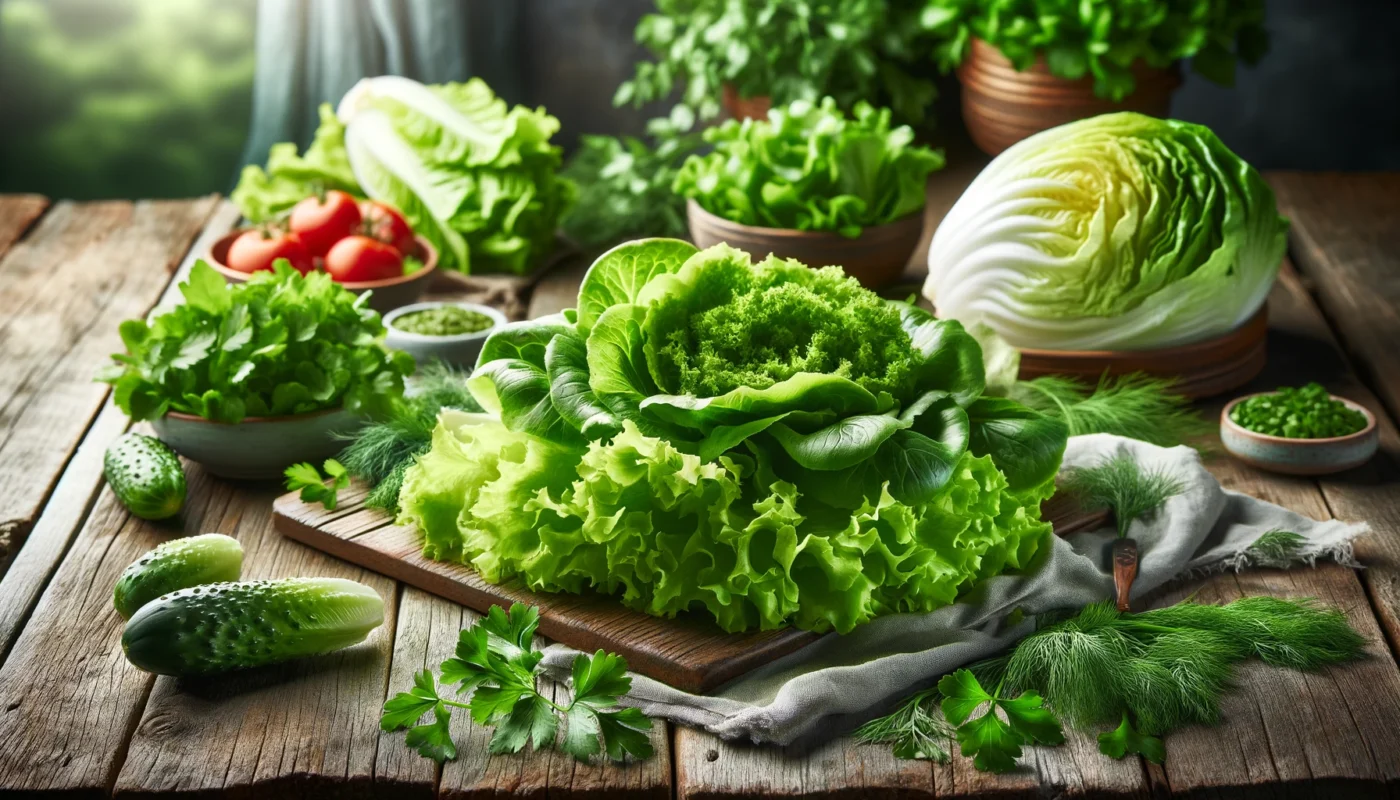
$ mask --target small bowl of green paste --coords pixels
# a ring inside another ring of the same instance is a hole
[[[475,303],[440,301],[417,303],[400,307],[386,314],[383,319],[387,332],[385,341],[388,347],[410,353],[421,365],[435,359],[466,368],[474,367],[486,338],[495,330],[508,322],[497,309]]]
[[[1320,475],[1344,471],[1367,463],[1378,449],[1379,431],[1375,416],[1367,409],[1354,401],[1328,393],[1320,384],[1312,383],[1302,387],[1282,387],[1276,391],[1249,395],[1232,400],[1222,411],[1220,433],[1224,448],[1236,458],[1258,468],[1294,475]]]

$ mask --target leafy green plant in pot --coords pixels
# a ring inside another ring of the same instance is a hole
[[[710,153],[689,156],[677,175],[674,190],[688,199],[688,219],[692,239],[701,247],[723,242],[760,258],[770,253],[815,266],[838,265],[868,288],[894,281],[902,272],[921,235],[927,178],[944,164],[941,152],[913,144],[914,132],[907,126],[892,126],[890,111],[859,103],[850,116],[840,111],[836,100],[827,97],[818,104],[801,99],[771,112],[766,120],[731,120],[705,131],[704,138],[715,148]]]
[[[702,120],[714,118],[724,109],[734,118],[762,118],[770,108],[797,100],[832,96],[845,109],[862,100],[889,106],[900,120],[914,125],[924,122],[936,93],[932,81],[918,73],[934,43],[931,27],[920,13],[927,0],[857,0],[835,3],[812,0],[656,0],[657,13],[644,16],[637,25],[635,39],[653,53],[655,60],[638,63],[634,77],[620,86],[614,103],[639,105],[668,98],[680,87],[681,95],[672,117]]]
[[[943,70],[956,68],[962,87],[963,117],[974,143],[993,156],[1029,135],[1074,120],[1116,111],[1135,111],[1165,118],[1172,94],[1181,83],[1180,65],[1188,60],[1193,71],[1221,85],[1232,86],[1237,61],[1254,64],[1268,51],[1264,0],[960,0],[928,0],[921,19],[941,40],[933,53]]]
[[[284,261],[278,261],[273,272],[256,273],[244,284],[230,285],[208,264],[200,260],[179,288],[185,301],[146,320],[127,320],[119,328],[126,351],[113,355],[114,364],[98,378],[114,385],[113,401],[135,421],[149,420],[162,441],[216,475],[238,478],[275,478],[291,462],[321,460],[340,449],[335,435],[355,428],[364,417],[384,414],[403,393],[403,378],[414,370],[412,357],[383,347],[384,328],[378,314],[367,306],[368,295],[356,296],[320,272],[303,276]]]

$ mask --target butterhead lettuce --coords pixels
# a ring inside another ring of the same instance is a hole
[[[881,614],[930,610],[951,602],[980,579],[1026,564],[1051,530],[1039,517],[1039,502],[1049,496],[1067,437],[1063,424],[1003,398],[985,397],[980,347],[960,326],[903,303],[882,300],[836,269],[815,270],[773,258],[754,265],[744,253],[722,245],[702,251],[675,240],[643,240],[619,246],[596,261],[580,288],[579,310],[503,327],[488,340],[468,386],[487,414],[443,414],[430,451],[409,468],[400,497],[401,522],[419,527],[428,556],[468,563],[490,582],[519,578],[536,590],[615,593],[630,606],[658,615],[704,611],[728,631],[793,626],[842,632]]]

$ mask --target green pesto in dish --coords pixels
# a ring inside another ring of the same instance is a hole
[[[482,332],[494,326],[494,319],[484,314],[456,305],[445,305],[408,313],[391,321],[392,327],[405,332],[428,336],[454,336]]]

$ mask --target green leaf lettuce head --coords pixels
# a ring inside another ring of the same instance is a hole
[[[1256,170],[1229,150],[1208,127],[1122,111],[1073,122],[1030,136],[999,155],[964,192],[933,236],[929,254],[929,276],[923,290],[941,316],[988,327],[1015,347],[1063,350],[1137,350],[1169,347],[1222,335],[1246,323],[1265,302],[1285,251],[1288,221],[1278,213],[1273,193]]]
[[[248,167],[233,197],[245,214],[255,220],[277,214],[320,188],[341,188],[388,203],[402,212],[414,231],[432,242],[444,267],[465,272],[527,273],[553,249],[556,225],[575,197],[574,184],[556,175],[562,162],[561,148],[549,143],[560,123],[542,109],[508,108],[481,79],[429,86],[398,76],[363,79],[344,96],[333,115],[325,107],[316,140],[303,158],[296,159],[293,144],[274,145],[266,172]]]
[[[300,274],[280,259],[272,272],[255,273],[245,284],[230,285],[204,261],[197,262],[180,289],[185,301],[149,320],[134,319],[123,322],[119,330],[127,352],[112,355],[115,365],[100,378],[114,385],[114,403],[135,420],[155,419],[172,410],[218,422],[237,423],[247,417],[294,415],[342,407],[354,413],[377,416],[403,393],[403,377],[413,371],[413,358],[382,346],[384,328],[377,313],[367,307],[367,295],[357,297],[322,273]]]
[[[1120,102],[1136,89],[1132,67],[1139,62],[1153,68],[1166,68],[1188,58],[1196,73],[1223,86],[1233,86],[1236,61],[1256,64],[1268,50],[1264,0],[1010,0],[928,0],[919,17],[939,42],[933,53],[943,70],[954,68],[966,58],[972,36],[994,45],[1019,70],[1027,70],[1041,54],[1053,76],[1074,80],[1092,75],[1096,95]]]
[[[768,120],[731,120],[705,131],[704,138],[714,146],[712,153],[689,156],[676,178],[674,191],[693,200],[712,214],[747,225],[774,228],[838,232],[850,237],[858,236],[863,228],[888,223],[923,210],[927,177],[945,164],[941,152],[913,144],[914,133],[908,126],[892,127],[889,112],[859,102],[849,116],[840,111],[834,99],[828,97],[818,103],[802,99],[770,112]]]
[[[534,590],[615,593],[629,606],[665,617],[702,608],[728,631],[783,627],[845,631],[880,614],[925,611],[948,604],[985,577],[1026,566],[1051,532],[1038,507],[1050,493],[1067,437],[1062,424],[1005,399],[985,398],[980,348],[959,324],[872,294],[834,267],[818,270],[772,258],[758,264],[724,244],[702,251],[678,240],[629,241],[598,258],[580,286],[579,310],[506,326],[488,338],[469,386],[485,413],[442,412],[430,449],[405,471],[399,521],[419,528],[428,557],[467,563],[492,583],[519,577]]]

